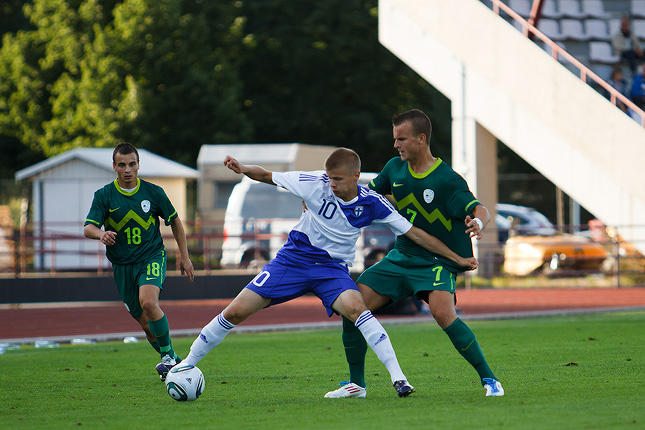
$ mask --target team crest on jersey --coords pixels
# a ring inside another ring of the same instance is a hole
[[[143,200],[141,203],[142,210],[146,213],[150,211],[151,206],[151,202],[148,200]]]
[[[433,201],[434,197],[435,194],[433,190],[429,189],[425,189],[423,193],[423,197],[425,202],[429,204],[430,203]]]
[[[363,206],[356,206],[353,211],[355,216],[358,217],[360,217],[363,212],[364,209]]]

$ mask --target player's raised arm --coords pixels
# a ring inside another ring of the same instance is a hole
[[[450,249],[441,241],[435,237],[430,235],[417,227],[413,226],[405,235],[419,245],[434,253],[449,259],[459,265],[468,268],[469,270],[473,270],[477,268],[478,264],[477,260],[473,257],[467,258],[463,258]]]
[[[243,174],[254,180],[272,185],[276,185],[272,180],[272,172],[268,171],[260,166],[254,165],[250,165],[248,166],[241,163],[233,157],[227,155],[224,161],[224,165],[234,172],[239,174]]]

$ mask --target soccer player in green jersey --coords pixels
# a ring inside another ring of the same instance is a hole
[[[394,147],[400,155],[391,159],[376,178],[369,184],[370,188],[388,197],[400,213],[417,227],[438,238],[457,254],[464,257],[473,256],[471,237],[481,238],[481,232],[490,220],[489,211],[473,195],[464,179],[439,158],[435,158],[430,151],[431,122],[423,112],[415,109],[393,116]],[[433,317],[448,336],[456,349],[477,371],[487,396],[503,396],[504,390],[489,367],[473,332],[457,315],[455,307],[455,275],[465,270],[446,259],[420,247],[403,236],[398,236],[393,250],[381,261],[368,269],[358,278],[357,283],[368,309],[373,311],[403,298],[414,296],[427,302]],[[343,341],[350,370],[350,381],[343,382],[338,389],[327,393],[324,397],[333,398],[365,396],[365,342],[350,322],[343,320]]]
[[[165,276],[167,259],[159,225],[159,217],[170,225],[180,253],[180,271],[192,282],[194,278],[194,269],[189,257],[184,227],[173,206],[162,188],[138,178],[139,154],[135,147],[129,143],[120,143],[113,152],[113,168],[118,178],[95,192],[93,202],[84,226],[84,236],[98,240],[106,246],[106,254],[113,266],[114,277],[120,294],[129,313],[141,326],[153,348],[161,355],[161,362],[155,367],[163,382],[169,369],[181,360],[172,348],[168,320],[159,305],[159,296]]]

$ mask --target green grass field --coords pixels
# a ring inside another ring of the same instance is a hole
[[[393,429],[408,428],[467,429],[471,428],[538,429],[645,429],[645,312],[470,322],[492,368],[505,386],[506,396],[487,399],[474,371],[456,352],[445,334],[434,324],[386,325],[404,371],[418,392],[407,398],[398,398],[380,361],[368,350],[368,396],[364,399],[323,399],[322,395],[346,378],[347,370],[339,330],[323,330],[231,335],[199,364],[206,377],[205,393],[195,402],[176,402],[167,395],[153,368],[159,359],[145,341],[134,344],[108,342],[91,345],[69,345],[48,349],[24,346],[0,356],[2,397],[0,415],[0,429],[84,428],[185,429],[209,428],[226,429],[319,429],[338,428]],[[173,345],[180,354],[186,355],[193,338],[176,338]]]

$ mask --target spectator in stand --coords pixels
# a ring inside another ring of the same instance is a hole
[[[612,45],[616,54],[626,60],[627,60],[633,77],[636,73],[637,60],[645,58],[645,54],[641,45],[638,39],[631,30],[631,21],[627,16],[621,19],[621,26],[619,31],[612,37]]]
[[[632,82],[631,93],[631,99],[636,105],[642,109],[645,109],[645,82],[644,78],[645,72],[645,64],[642,64],[640,73],[635,75]]]
[[[630,98],[629,91],[628,82],[624,79],[622,70],[621,66],[615,66],[612,70],[610,78],[607,83],[621,94],[627,98]],[[616,100],[616,106],[625,112],[627,112],[627,107],[624,103],[617,99]],[[605,97],[611,100],[611,96],[609,91],[605,91]]]

